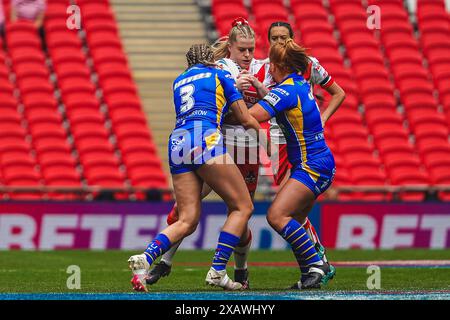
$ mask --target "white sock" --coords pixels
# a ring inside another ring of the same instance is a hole
[[[243,246],[245,247],[236,246],[234,252],[235,267],[234,268],[239,270],[243,270],[247,269],[247,260],[251,245],[251,238],[247,245]]]
[[[178,247],[181,245],[182,241],[183,240],[180,240],[171,247],[167,252],[162,255],[161,260],[162,261],[169,266],[173,265],[172,264],[172,261],[174,256],[177,251]]]

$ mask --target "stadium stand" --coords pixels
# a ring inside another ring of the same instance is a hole
[[[67,11],[70,1],[49,0],[45,19],[46,51],[43,46],[33,23],[24,21],[8,22],[6,29],[6,50],[0,53],[1,108],[9,108],[0,118],[0,158],[2,183],[8,186],[50,186],[69,187],[98,186],[102,188],[119,188],[134,187],[167,189],[167,181],[145,117],[118,33],[114,17],[108,1],[76,1],[81,8],[83,22],[81,31],[68,29],[66,25]],[[30,193],[8,193],[10,199],[40,199],[45,195],[34,192]],[[43,198],[64,200],[77,198],[76,194],[50,192]],[[118,194],[119,199],[128,199],[128,193]],[[7,10],[8,1],[3,1]]]
[[[268,22],[279,20],[288,21],[295,27],[296,39],[310,50],[311,55],[315,56],[344,89],[347,95],[345,102],[329,122],[325,130],[329,145],[335,156],[338,167],[334,186],[424,186],[449,183],[448,177],[450,156],[448,142],[450,117],[449,71],[450,44],[449,37],[449,17],[443,0],[417,0],[417,26],[406,1],[398,0],[371,0],[367,2],[358,0],[293,0],[289,1],[233,1],[233,6],[238,7],[254,25],[259,39],[266,39]],[[337,196],[342,200],[393,200],[393,194],[372,192],[368,193],[354,192]],[[368,16],[366,9],[369,4],[381,7],[382,21],[381,30],[372,30],[367,27]],[[217,8],[227,1],[212,0],[213,13],[219,34],[223,35],[223,25],[229,25],[230,18],[223,20]],[[426,198],[424,192],[400,192],[399,200],[422,201]],[[266,58],[268,50],[268,42],[257,41],[257,58]],[[449,200],[449,192],[439,192],[439,200]],[[319,89],[315,93],[324,94],[325,104],[330,98]]]
[[[394,200],[424,201],[427,195],[421,191],[401,192],[398,196],[380,189],[392,186],[434,186],[450,184],[450,147],[449,143],[450,111],[450,18],[444,0],[417,0],[417,8],[411,7],[411,1],[395,0],[292,0],[288,1],[251,0],[212,0],[210,9],[218,36],[226,36],[232,20],[238,16],[248,19],[257,33],[256,58],[266,58],[268,50],[267,27],[275,20],[288,21],[294,26],[297,41],[309,49],[310,54],[318,59],[346,92],[346,100],[327,125],[325,134],[336,159],[337,171],[334,187],[380,187],[376,192],[361,191],[337,194],[338,200]],[[167,188],[168,182],[159,153],[165,153],[148,124],[148,114],[142,103],[137,84],[129,63],[128,43],[121,38],[113,6],[124,8],[125,2],[104,0],[48,0],[44,25],[45,47],[34,25],[25,21],[9,22],[9,0],[3,0],[6,16],[6,37],[0,41],[0,183],[6,187],[76,187],[99,186],[103,188],[120,187]],[[80,198],[78,193],[34,192],[5,189],[0,198],[26,200],[50,199],[67,200]],[[67,30],[67,8],[71,3],[81,7],[82,21],[81,30]],[[367,5],[378,5],[383,13],[381,30],[367,28]],[[330,98],[324,90],[316,88],[315,94],[322,100],[321,105],[326,105]],[[450,192],[439,191],[437,197],[445,201],[450,199]],[[119,198],[128,198],[130,194],[120,193]],[[140,192],[138,198],[145,199]]]

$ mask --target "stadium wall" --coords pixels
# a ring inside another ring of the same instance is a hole
[[[20,249],[25,250],[86,249],[98,250],[113,249],[129,249],[142,250],[151,238],[166,226],[166,217],[172,206],[172,203],[100,202],[83,203],[69,202],[5,202],[0,207],[0,250]],[[403,248],[450,248],[450,203],[340,203],[318,203],[313,209],[309,217],[319,233],[323,242],[326,247],[347,249],[352,248],[382,249]],[[212,249],[215,244],[226,213],[226,206],[222,203],[208,202],[203,204],[201,221],[195,233],[183,241],[182,249]],[[257,202],[251,224],[253,235],[253,247],[261,249],[287,249],[285,242],[267,223],[264,217],[271,202]]]

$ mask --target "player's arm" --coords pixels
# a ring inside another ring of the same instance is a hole
[[[270,91],[257,103],[249,110],[250,113],[257,121],[262,122],[266,121],[274,117],[279,113],[283,111],[291,108],[295,106],[296,104],[294,100],[296,95],[293,93],[289,93],[290,88],[286,86],[280,86],[282,87],[277,87]]]
[[[251,83],[256,90],[259,98],[261,99],[265,97],[269,92],[270,91],[257,77],[253,76],[250,78],[251,82]]]
[[[260,124],[256,118],[251,115],[244,101],[241,99],[232,103],[231,108],[233,115],[237,120],[247,131],[252,137],[254,139],[259,142],[259,143],[266,151],[268,156],[271,157],[271,150],[270,146],[267,141],[267,134],[259,134],[263,132],[260,125]]]
[[[311,64],[310,68],[311,76],[311,80],[313,84],[319,85],[331,95],[331,99],[328,105],[323,112],[321,116],[322,124],[324,126],[330,117],[334,114],[345,99],[345,93],[343,89],[338,85],[327,71],[320,63],[316,58],[310,56]]]
[[[344,100],[345,98],[345,92],[335,81],[333,84],[325,89],[331,96],[331,99],[328,105],[322,113],[321,117],[322,121],[322,125],[325,126],[326,123],[329,119],[337,110]]]

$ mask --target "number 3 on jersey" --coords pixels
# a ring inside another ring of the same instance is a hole
[[[184,113],[191,109],[194,105],[195,101],[193,95],[195,91],[195,86],[191,84],[190,84],[180,88],[180,92],[182,103],[180,107],[180,113]]]

